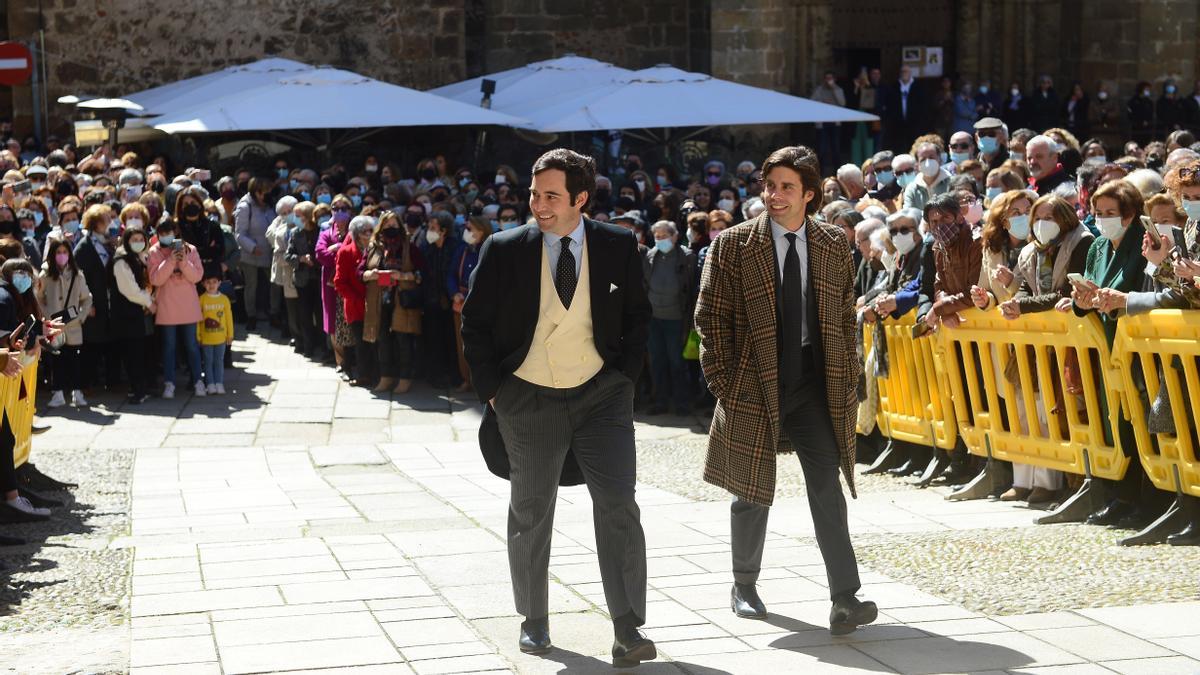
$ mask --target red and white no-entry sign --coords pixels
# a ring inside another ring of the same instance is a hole
[[[33,64],[32,54],[26,46],[19,42],[0,42],[0,84],[7,85],[16,85],[25,83],[29,78],[32,72]]]

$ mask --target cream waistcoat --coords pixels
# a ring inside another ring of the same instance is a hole
[[[565,389],[580,386],[593,378],[605,365],[594,344],[590,289],[588,252],[585,240],[582,252],[581,270],[570,308],[565,308],[560,300],[550,268],[546,247],[542,245],[539,319],[526,359],[515,372],[516,376],[530,383],[549,388]]]

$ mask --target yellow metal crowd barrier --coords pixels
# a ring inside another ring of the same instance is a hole
[[[1152,482],[1160,489],[1174,492],[1178,490],[1200,498],[1200,461],[1198,457],[1196,420],[1200,418],[1200,375],[1197,368],[1200,355],[1200,312],[1185,310],[1157,310],[1149,314],[1122,318],[1119,322],[1112,356],[1122,381],[1129,418],[1134,430],[1142,463]],[[1166,389],[1176,433],[1151,433],[1147,421],[1147,404],[1155,400],[1164,385]],[[1138,374],[1143,378],[1147,398],[1144,402],[1140,393]]]
[[[897,440],[946,449],[954,448],[958,437],[953,405],[945,382],[944,369],[938,367],[933,345],[930,340],[922,338],[914,339],[912,335],[916,314],[915,310],[897,319],[886,319],[883,324],[889,363],[888,376],[878,378],[879,390],[879,404],[876,415],[877,424],[885,436]],[[866,326],[865,352],[873,345],[873,327]]]
[[[943,357],[960,431],[970,452],[987,457],[989,447],[994,458],[1084,475],[1086,454],[1093,475],[1113,480],[1123,477],[1130,461],[1116,439],[1116,422],[1120,413],[1121,385],[1113,370],[1109,349],[1099,319],[1093,315],[1078,317],[1072,312],[1047,311],[1025,315],[1015,320],[1005,320],[998,310],[984,311],[973,309],[962,313],[964,320],[958,328],[938,330],[937,338]],[[1077,396],[1064,391],[1063,368],[1070,361],[1077,362],[1083,395]]]
[[[14,457],[14,465],[18,468],[28,461],[31,449],[31,436],[32,424],[35,408],[36,389],[38,376],[38,362],[34,360],[24,366],[20,377],[8,377],[0,376],[0,399],[11,430],[15,438]]]

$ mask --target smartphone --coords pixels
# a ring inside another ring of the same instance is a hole
[[[8,336],[9,344],[13,342],[24,338],[24,334],[28,328],[27,324],[23,322],[17,326],[14,330],[10,332]]]
[[[211,171],[207,169],[202,169],[195,171],[193,176],[195,179],[203,182],[211,180]]]
[[[31,185],[30,180],[26,179],[15,182],[11,184],[12,190],[16,193],[26,193],[31,191]]]
[[[1071,273],[1067,275],[1069,281],[1074,285],[1086,287],[1095,287],[1094,283],[1087,279],[1081,274],[1075,273]]]
[[[42,337],[44,326],[43,322],[37,319],[34,315],[30,314],[26,322],[29,327],[26,337],[27,341],[27,346],[32,346],[33,340]]]
[[[183,250],[184,242],[183,240],[177,238],[172,242],[171,247],[173,251],[179,251]]]

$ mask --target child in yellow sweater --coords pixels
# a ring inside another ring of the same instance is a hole
[[[200,345],[204,366],[207,394],[226,394],[223,384],[224,354],[227,346],[233,343],[234,333],[230,300],[219,291],[221,280],[219,270],[205,271],[203,282],[205,291],[200,297],[202,319],[197,324],[197,339]]]

